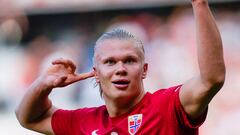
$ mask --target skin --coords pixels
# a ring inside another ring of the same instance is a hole
[[[216,93],[220,90],[224,83],[225,79],[225,67],[223,55],[223,50],[221,37],[217,27],[213,16],[209,8],[207,0],[193,0],[192,3],[195,18],[196,22],[197,38],[197,48],[198,60],[200,75],[196,76],[187,82],[183,84],[180,93],[180,100],[182,105],[191,118],[194,119],[198,117],[205,110],[212,99]]]
[[[96,51],[96,56],[97,62],[94,68],[95,73],[95,77],[97,81],[100,85],[103,93],[103,97],[105,101],[109,115],[112,117],[120,115],[126,112],[140,101],[143,97],[145,93],[143,86],[143,80],[146,76],[147,72],[147,64],[142,60],[140,56],[140,52],[139,48],[135,47],[133,41],[125,40],[112,39],[110,40],[106,40],[100,44],[100,47]],[[127,86],[123,85],[114,83],[114,82],[124,80],[130,83],[126,85]]]
[[[57,87],[64,87],[71,84],[94,76],[101,87],[108,112],[111,117],[117,116],[127,112],[143,98],[145,92],[144,92],[142,79],[146,78],[147,66],[140,58],[138,50],[132,45],[132,42],[123,40],[105,40],[97,51],[97,64],[93,67],[93,71],[86,73],[79,74],[75,73],[76,67],[72,61],[64,59],[60,59],[53,61],[52,66],[44,73],[29,87],[27,92],[16,110],[16,115],[21,125],[24,127],[41,133],[53,135],[54,134],[51,126],[51,118],[56,109],[48,98],[48,95]],[[223,57],[222,41],[213,17],[209,8],[207,0],[191,0],[196,21],[197,37],[198,59],[200,74],[194,77],[182,85],[180,93],[180,101],[184,109],[191,119],[196,119],[207,107],[211,100],[224,84],[225,76],[225,67]],[[119,85],[112,83],[118,79],[123,79],[129,82],[127,85]],[[131,61],[132,58],[136,60]],[[125,105],[129,102],[128,106]]]
[[[48,95],[52,92],[53,88],[62,87],[64,87],[78,81],[94,76],[94,72],[93,71],[86,73],[79,74],[75,73],[76,67],[76,66],[72,61],[65,59],[60,58],[52,62],[52,66],[48,68],[48,70],[37,78],[33,83],[28,89],[21,102],[16,110],[16,114],[17,118],[22,126],[28,129],[29,129],[42,133],[50,135],[54,135],[51,125],[51,119],[52,115],[57,109],[57,108],[53,106],[51,102],[48,98]]]

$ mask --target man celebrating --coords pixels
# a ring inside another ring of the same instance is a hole
[[[207,112],[207,107],[211,100],[223,85],[225,78],[225,67],[224,63],[221,38],[213,17],[209,8],[207,0],[193,0],[192,5],[196,19],[197,37],[198,59],[200,74],[183,84],[166,89],[161,89],[152,94],[145,92],[143,85],[143,79],[146,77],[148,66],[144,58],[144,51],[142,42],[130,33],[122,29],[118,29],[105,33],[97,40],[94,52],[94,64],[92,72],[79,74],[75,73],[76,66],[72,61],[65,59],[58,59],[52,62],[53,65],[32,84],[24,97],[16,111],[17,118],[23,127],[45,134],[58,135],[125,135],[129,134],[132,135],[136,134],[143,135],[147,134],[158,135],[197,135],[199,126],[204,122]],[[63,110],[55,108],[47,96],[57,87],[63,87],[84,79],[94,76],[100,87],[100,91],[106,105],[93,108],[82,108],[75,110]]]

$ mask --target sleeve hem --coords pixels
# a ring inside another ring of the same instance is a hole
[[[186,126],[190,128],[198,128],[202,125],[206,118],[208,110],[208,108],[206,108],[202,114],[196,119],[194,120],[190,119],[189,115],[186,113],[180,101],[179,92],[181,90],[181,86],[180,86],[175,89],[177,98],[174,99],[178,100],[176,102],[176,110],[177,108],[178,117],[180,117],[180,123],[182,123]]]
[[[55,120],[57,113],[62,109],[59,109],[55,111],[52,116],[51,121],[51,126],[53,131],[55,135],[60,135],[57,133],[56,126],[56,118]]]

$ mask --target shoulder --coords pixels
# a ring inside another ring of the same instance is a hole
[[[103,113],[106,109],[105,105],[97,107],[95,107],[87,108],[87,107],[74,110],[70,110],[58,109],[58,110],[54,112],[53,116],[62,116],[60,117],[69,116],[80,116],[96,114],[101,112]]]
[[[172,95],[174,95],[178,93],[182,85],[176,85],[178,86],[174,86],[166,88],[156,90],[152,95],[154,97],[155,96],[168,97]]]
[[[178,86],[174,86],[166,88],[159,89],[155,91],[155,92],[151,94],[150,99],[152,103],[153,104],[159,106],[165,106],[165,107],[170,105],[170,103],[174,102],[175,99],[178,98],[179,94],[179,91],[182,85],[176,85]]]
[[[88,108],[84,108],[73,110],[67,110],[59,109],[55,112],[54,113],[52,117],[51,123],[54,133],[59,134],[64,134],[62,133],[68,134],[72,134],[76,132],[79,132],[79,127],[89,125],[89,123],[94,123],[98,117],[102,114],[104,114],[105,111],[104,111],[106,107],[105,106],[101,106],[99,107]]]

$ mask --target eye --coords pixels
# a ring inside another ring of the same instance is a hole
[[[116,63],[114,60],[110,59],[107,60],[103,63],[105,64],[112,65]]]
[[[125,63],[130,64],[134,63],[136,60],[132,58],[128,58],[130,59],[126,59]]]

